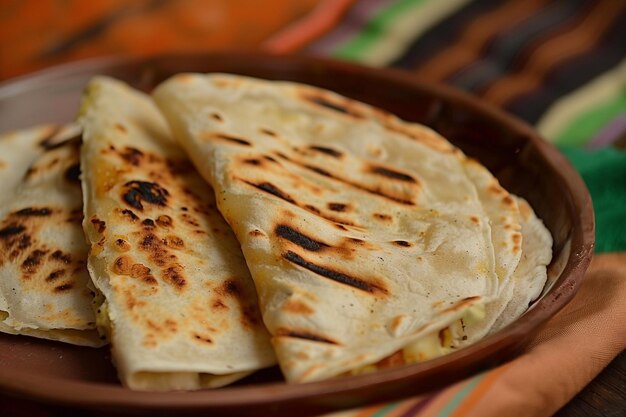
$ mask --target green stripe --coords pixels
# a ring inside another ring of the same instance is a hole
[[[472,390],[485,376],[484,372],[474,377],[468,382],[466,386],[461,389],[447,404],[440,412],[437,417],[447,417],[451,415],[458,407],[467,396]]]
[[[619,95],[616,96],[604,103],[595,106],[591,109],[574,118],[570,124],[566,125],[555,139],[555,143],[562,146],[579,146],[583,145],[589,141],[614,118],[621,113],[626,110],[626,89],[622,89]]]
[[[430,0],[401,0],[394,3],[381,11],[365,24],[361,31],[356,36],[342,44],[338,45],[335,50],[331,52],[331,55],[337,58],[349,60],[359,60],[367,51],[372,45],[376,43],[387,30],[397,17],[413,7],[421,6],[424,2]]]
[[[392,403],[385,406],[379,410],[374,414],[370,417],[382,417],[387,413],[398,407],[403,402],[394,402],[396,403]]]

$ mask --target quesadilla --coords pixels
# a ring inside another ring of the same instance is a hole
[[[89,83],[84,96],[79,119],[84,130],[81,157],[85,215],[83,227],[91,247],[88,259],[88,267],[99,294],[98,324],[111,341],[113,359],[123,384],[133,389],[150,390],[195,389],[221,386],[275,363],[275,357],[258,309],[255,289],[236,238],[217,210],[212,190],[198,174],[171,136],[164,120],[148,96],[112,79],[99,77]]]
[[[519,209],[516,201],[482,165],[470,159],[435,132],[423,126],[405,122],[388,113],[319,88],[288,82],[273,82],[225,74],[180,74],[158,86],[153,95],[177,137],[204,178],[214,187],[218,208],[237,236],[258,291],[260,306],[283,372],[289,382],[305,382],[358,371],[399,355],[403,362],[419,360],[419,341],[437,334],[468,317],[484,317],[485,307],[499,296],[503,283],[509,281],[520,260],[522,241]]]
[[[95,326],[95,316],[92,308],[93,292],[88,288],[89,280],[86,263],[88,249],[82,230],[82,201],[79,174],[80,131],[77,126],[58,126],[48,125],[0,135],[0,332],[25,335],[88,346],[99,346],[105,343],[99,336]]]

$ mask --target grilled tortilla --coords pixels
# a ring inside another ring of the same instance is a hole
[[[91,81],[83,99],[80,120],[84,130],[84,143],[81,154],[85,212],[84,229],[91,246],[88,265],[94,283],[100,293],[99,324],[111,340],[113,357],[122,381],[129,388],[147,390],[192,389],[221,386],[276,362],[270,342],[259,313],[254,286],[236,238],[217,210],[212,192],[171,138],[165,122],[149,97],[114,80],[101,77]]]
[[[50,125],[5,134],[0,137],[0,331],[13,334],[27,335],[87,346],[99,346],[103,344],[95,328],[95,316],[91,305],[94,294],[87,286],[90,281],[86,266],[88,248],[82,230],[82,201],[79,177],[79,156],[80,136],[78,126],[54,126]]]
[[[279,363],[288,381],[312,381],[366,367],[405,349],[411,359],[411,346],[425,336],[437,332],[466,315],[473,315],[498,296],[501,282],[509,280],[520,259],[522,239],[518,204],[488,171],[428,128],[402,121],[390,114],[321,89],[294,83],[271,82],[224,74],[201,75],[181,73],[155,89],[154,98],[199,171],[215,190],[218,207],[237,235],[257,288],[263,317],[272,337]]]

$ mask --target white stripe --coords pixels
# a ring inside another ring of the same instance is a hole
[[[565,129],[578,117],[591,108],[597,107],[601,104],[612,100],[623,93],[626,86],[626,58],[611,70],[597,77],[569,94],[562,97],[553,103],[542,117],[537,124],[537,128],[542,135],[550,141],[555,141]]]
[[[428,30],[436,25],[455,10],[470,2],[470,0],[435,0],[433,1],[426,1],[420,4],[416,7],[408,10],[399,17],[393,21],[392,27],[386,28],[383,36],[358,59],[361,63],[373,66],[386,66],[405,52],[412,42]]]

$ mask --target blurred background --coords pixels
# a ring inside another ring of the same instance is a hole
[[[596,207],[609,213],[598,218],[598,231],[608,230],[611,243],[598,240],[599,250],[626,248],[626,237],[612,232],[626,205],[626,164],[623,153],[616,150],[626,146],[626,0],[266,0],[262,2],[253,0],[0,0],[0,82],[55,65],[93,57],[126,55],[145,56],[171,52],[199,52],[221,50],[264,50],[279,53],[311,54],[358,62],[366,65],[402,68],[425,80],[447,83],[477,95],[534,125],[550,141],[558,145],[570,157],[590,186]]]

